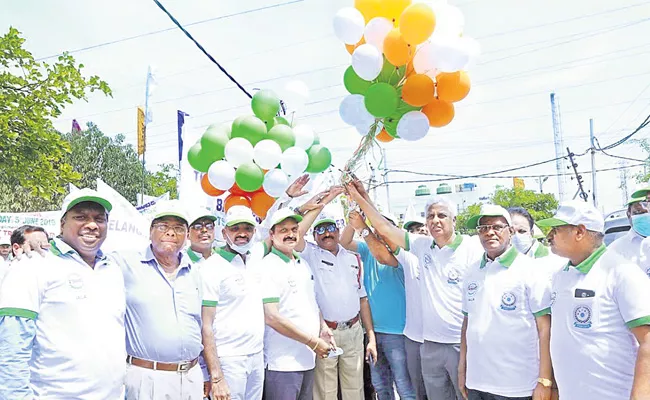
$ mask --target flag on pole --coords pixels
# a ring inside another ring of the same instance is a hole
[[[137,110],[137,155],[143,155],[146,150],[146,125],[145,112],[142,107],[138,107]]]
[[[81,131],[81,128],[79,124],[76,119],[73,119],[72,122],[72,129],[71,129],[73,134],[82,132]]]
[[[146,116],[145,123],[148,124],[152,122],[153,118],[153,113],[152,106],[150,102],[150,99],[157,86],[157,82],[154,74],[151,67],[149,65],[147,74],[146,87],[145,110]]]
[[[181,167],[181,162],[183,158],[183,128],[185,121],[185,117],[190,115],[180,110],[177,110],[177,116],[178,138],[178,158],[179,172]]]

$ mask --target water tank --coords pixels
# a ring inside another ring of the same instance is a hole
[[[425,185],[419,185],[415,192],[415,196],[427,196],[431,194],[430,188]]]
[[[437,194],[447,194],[452,193],[452,189],[450,185],[445,183],[443,183],[439,185],[436,191]]]

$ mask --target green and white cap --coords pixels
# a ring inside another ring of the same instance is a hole
[[[1,236],[0,237],[0,245],[11,245],[10,236],[3,235]]]
[[[336,220],[333,215],[325,211],[322,211],[317,218],[313,226],[314,226],[315,229],[319,225],[328,223],[336,225]]]
[[[627,206],[629,206],[635,203],[647,201],[645,196],[635,197],[634,196],[627,202]]]
[[[72,191],[64,198],[61,211],[63,215],[76,205],[83,202],[93,202],[102,206],[109,214],[112,209],[112,204],[104,195],[100,195],[97,191],[87,188]]]
[[[645,198],[650,192],[650,186],[646,186],[645,188],[640,189],[636,191],[632,194],[632,198],[640,198],[638,197]]]
[[[185,206],[178,200],[162,200],[155,206],[155,210],[152,219],[152,221],[160,218],[170,216],[179,218],[186,222],[184,223],[188,224],[189,219],[186,213]]]
[[[226,215],[226,226],[230,227],[231,226],[241,223],[247,223],[257,227],[257,221],[254,216],[250,208],[240,205],[230,207]]]
[[[415,224],[420,224],[425,225],[426,222],[424,218],[420,217],[415,217],[410,220],[405,221],[403,225],[404,230],[409,230],[410,225]]]
[[[486,217],[503,217],[506,221],[509,226],[512,226],[512,222],[511,217],[507,210],[500,206],[492,204],[482,204],[479,214],[472,217],[468,220],[466,226],[471,229],[475,229],[479,224],[481,218]]]
[[[540,227],[554,227],[568,225],[575,225],[573,226],[583,225],[587,230],[602,233],[604,230],[604,220],[602,213],[591,204],[583,201],[567,201],[562,203],[552,218],[541,220],[536,223]]]
[[[209,219],[214,222],[217,219],[207,208],[203,207],[194,207],[191,212],[190,214],[190,218],[191,222],[188,224],[190,225],[194,224],[196,222],[200,219],[206,218]]]
[[[297,214],[290,208],[282,208],[276,212],[272,215],[271,228],[276,225],[290,218],[294,219],[296,222],[300,222],[303,220],[302,216]]]

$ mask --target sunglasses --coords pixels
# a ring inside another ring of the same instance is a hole
[[[315,228],[315,232],[320,235],[324,234],[326,231],[330,233],[334,233],[338,230],[337,226],[334,224],[329,224],[327,225],[319,225],[319,226]]]

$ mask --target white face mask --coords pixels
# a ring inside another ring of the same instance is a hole
[[[534,239],[531,235],[527,234],[515,233],[512,238],[512,243],[515,248],[521,253],[525,254],[533,246]]]
[[[227,243],[231,249],[238,253],[242,255],[247,254],[254,244],[252,240],[251,240],[247,243],[244,245],[239,245],[235,244],[229,239],[227,235],[225,235],[225,238]]]

